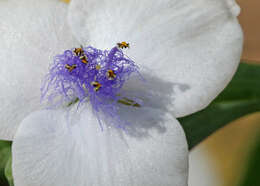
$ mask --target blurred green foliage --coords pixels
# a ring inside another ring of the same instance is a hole
[[[255,143],[255,147],[253,148],[251,153],[250,153],[248,165],[245,173],[240,185],[238,186],[260,186],[260,176],[259,178],[260,170],[260,130],[259,133],[257,137],[257,139]]]
[[[12,158],[10,155],[9,157],[5,167],[5,176],[10,186],[14,186],[13,178],[12,173]]]
[[[260,65],[252,65],[241,63],[236,74],[230,83],[220,95],[205,109],[201,111],[185,117],[179,119],[179,120],[183,127],[186,134],[187,139],[190,150],[191,149],[214,132],[228,123],[245,115],[259,111],[260,111]]]
[[[0,141],[0,186],[9,186],[8,181],[5,176],[5,168],[7,163],[9,159],[10,156],[11,158],[11,143],[6,141]]]

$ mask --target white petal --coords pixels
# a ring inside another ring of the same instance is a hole
[[[106,128],[102,131],[97,120],[91,111],[85,111],[80,114],[80,119],[76,120],[77,116],[73,115],[75,120],[71,123],[66,111],[42,111],[36,112],[27,117],[21,124],[15,137],[12,149],[13,155],[13,169],[14,181],[16,186],[111,186],[157,186],[161,185],[178,186],[187,186],[188,162],[188,152],[185,135],[178,121],[169,114],[153,109],[145,108],[133,109],[128,107],[121,110],[121,119],[125,119],[131,122],[131,124],[127,131],[129,133],[124,133],[122,129]]]
[[[239,63],[242,48],[243,36],[241,29],[236,17],[239,13],[240,9],[234,0],[144,0],[140,1],[136,0],[72,0],[69,12],[69,22],[75,36],[84,44],[90,45],[101,48],[108,48],[114,46],[117,42],[126,41],[130,43],[130,49],[127,50],[128,55],[138,63],[143,69],[143,73],[148,73],[161,81],[169,94],[168,109],[173,112],[176,117],[184,116],[204,108],[221,92],[231,79]],[[158,89],[162,87],[158,84],[155,84]]]
[[[65,49],[72,48],[75,43],[72,39],[68,27],[65,23],[67,10],[66,4],[58,1],[50,0],[10,0],[6,1],[0,1],[0,61],[1,61],[0,74],[0,139],[12,140],[18,125],[26,115],[35,110],[40,108],[39,97],[40,99],[40,86],[42,78],[48,71],[48,66],[52,59],[53,55],[61,52]]]

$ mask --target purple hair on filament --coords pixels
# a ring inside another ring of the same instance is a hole
[[[90,102],[94,112],[101,125],[100,113],[104,114],[106,117],[110,117],[114,121],[113,124],[121,128],[127,123],[120,121],[118,113],[118,101],[123,98],[123,96],[120,91],[124,84],[129,78],[132,73],[134,72],[138,73],[138,68],[132,60],[127,57],[119,47],[115,47],[110,50],[100,50],[90,46],[83,48],[78,48],[70,50],[66,50],[63,54],[54,57],[54,63],[50,66],[50,70],[43,81],[43,85],[41,89],[42,95],[42,100],[46,100],[53,107],[57,107],[66,104],[78,101],[78,106],[84,102]]]

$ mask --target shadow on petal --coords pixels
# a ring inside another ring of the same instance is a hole
[[[187,91],[191,88],[188,84],[171,82],[172,81],[166,81],[159,77],[150,75],[149,73],[142,73],[143,81],[142,81],[135,79],[140,77],[136,77],[131,79],[127,82],[126,83],[124,87],[124,93],[127,97],[132,98],[136,97],[140,100],[142,101],[142,105],[145,107],[150,107],[159,109],[165,111],[169,111],[168,107],[169,108],[172,108],[172,105],[174,105],[175,97],[176,93],[181,94],[179,93],[183,93]]]
[[[123,91],[123,95],[129,98],[134,100],[141,101],[141,107],[134,107],[130,106],[120,105],[119,111],[120,121],[127,123],[126,127],[123,129],[118,129],[118,131],[123,139],[125,135],[140,139],[153,137],[150,134],[156,131],[158,135],[165,133],[168,127],[164,124],[169,122],[169,109],[174,103],[174,95],[178,90],[178,93],[187,91],[190,87],[186,84],[175,83],[162,80],[162,79],[155,76],[152,76],[147,73],[142,74],[144,81],[139,81],[134,78],[130,79],[126,84]],[[113,118],[109,119],[107,117],[103,117],[103,121],[109,126],[114,122]]]

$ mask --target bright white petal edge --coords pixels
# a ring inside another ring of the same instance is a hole
[[[78,45],[78,44],[73,38],[66,23],[67,4],[58,1],[50,0],[9,0],[7,1],[0,1],[0,52],[0,59],[1,63],[0,74],[0,123],[0,139],[8,140],[12,140],[18,126],[25,116],[34,111],[40,109],[40,90],[41,82],[44,76],[48,71],[48,65],[52,62],[53,56],[59,53]]]
[[[128,133],[124,133],[121,129],[115,129],[114,127],[106,128],[102,131],[95,117],[89,109],[86,109],[79,114],[68,116],[66,110],[57,110],[53,111],[49,110],[36,112],[24,119],[19,128],[15,137],[12,148],[13,156],[13,169],[14,181],[16,186],[49,186],[53,185],[58,186],[88,186],[92,185],[107,186],[156,186],[161,185],[168,186],[187,186],[188,162],[188,150],[185,135],[178,121],[168,114],[155,109],[145,108],[138,108],[138,109],[122,106],[120,113],[121,118],[131,122]]]
[[[243,39],[243,34],[237,19],[240,9],[234,0],[144,0],[140,1],[136,0],[73,0],[70,5],[68,20],[75,37],[84,45],[92,45],[99,48],[110,48],[120,41],[128,41],[130,44],[130,49],[126,51],[130,57],[141,66],[143,75],[149,80],[153,75],[151,91],[160,99],[165,101],[158,105],[154,104],[153,107],[163,107],[172,112],[176,117],[180,117],[191,114],[204,108],[224,89],[231,79],[235,72],[239,63],[242,49]]]

